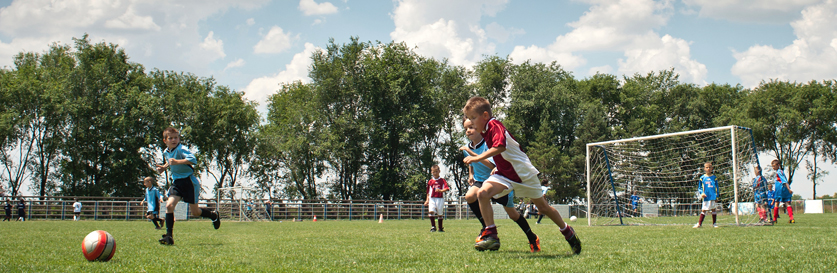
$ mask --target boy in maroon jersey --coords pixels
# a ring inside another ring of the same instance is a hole
[[[444,232],[443,221],[445,206],[444,193],[450,190],[449,186],[445,179],[440,177],[440,169],[438,165],[431,166],[431,171],[433,178],[428,181],[428,194],[424,205],[428,207],[429,211],[429,216],[431,223],[431,232],[436,232],[436,216],[439,216],[439,232]]]
[[[540,208],[542,213],[548,217],[556,224],[570,246],[574,254],[579,254],[581,250],[581,243],[573,228],[564,222],[559,212],[547,204],[540,186],[539,172],[533,165],[518,143],[506,129],[503,124],[492,116],[491,104],[485,99],[481,97],[472,97],[467,102],[462,112],[482,134],[488,150],[479,155],[466,157],[463,161],[468,164],[492,157],[495,164],[495,171],[484,183],[477,195],[484,221],[487,226],[482,235],[483,240],[475,244],[475,249],[480,251],[489,250],[499,250],[500,244],[497,228],[494,224],[493,211],[489,200],[493,197],[504,195],[513,190],[517,196],[531,198],[532,202]]]

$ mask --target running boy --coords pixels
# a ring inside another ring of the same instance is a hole
[[[433,178],[429,180],[427,185],[428,189],[428,194],[424,205],[428,207],[429,211],[429,216],[431,223],[431,227],[430,232],[436,232],[436,216],[439,216],[439,232],[444,232],[443,221],[445,205],[445,201],[443,197],[444,192],[446,192],[450,190],[449,186],[445,179],[440,177],[440,169],[438,165],[431,166],[431,173]]]
[[[480,207],[477,198],[477,193],[495,166],[490,158],[481,161],[469,164],[469,179],[468,181],[471,186],[465,196],[466,202],[482,225],[482,228],[475,242],[480,242],[482,233],[486,227],[480,211]],[[527,237],[530,247],[530,252],[540,252],[539,238],[531,229],[525,217],[522,217],[515,208],[514,200],[514,190],[499,199],[492,199],[493,202],[502,205],[511,220],[515,222],[521,229]],[[486,150],[485,142],[482,137],[476,130],[470,120],[466,119],[462,124],[466,130],[466,136],[471,140],[469,144],[460,148],[460,150],[464,151],[466,156],[476,156]]]
[[[200,208],[198,203],[199,192],[201,188],[199,180],[194,174],[193,165],[197,163],[196,159],[192,153],[180,144],[180,136],[178,131],[172,127],[168,127],[163,132],[163,137],[167,148],[164,152],[164,158],[168,159],[165,164],[155,166],[159,174],[168,169],[171,170],[172,185],[168,192],[169,197],[166,204],[166,215],[165,220],[167,231],[159,241],[161,244],[170,245],[174,245],[173,235],[174,211],[178,202],[182,200],[189,204],[189,209],[194,217],[203,217],[212,219],[212,223],[215,229],[220,228],[220,219],[217,213],[206,208]]]
[[[74,216],[74,221],[78,221],[80,218],[80,216],[82,205],[79,201],[78,198],[74,198],[73,209]]]
[[[10,221],[11,217],[11,211],[12,207],[11,203],[11,199],[7,199],[7,201],[4,207],[5,213],[5,217],[3,221]]]
[[[706,162],[704,165],[705,174],[700,177],[699,191],[702,204],[701,212],[698,223],[693,226],[693,228],[700,228],[705,217],[706,211],[711,211],[712,215],[713,225],[714,228],[718,228],[716,221],[717,216],[716,212],[717,186],[716,176],[713,173],[713,166],[711,162]]]
[[[145,192],[145,197],[141,203],[142,205],[147,203],[147,209],[146,218],[152,221],[156,229],[161,229],[165,221],[157,216],[160,208],[159,204],[162,204],[163,200],[162,195],[159,190],[157,186],[156,180],[152,177],[145,177],[142,184],[146,187]]]
[[[20,198],[19,201],[18,205],[17,203],[18,215],[18,221],[25,221],[25,202],[23,198]]]
[[[528,157],[522,150],[518,142],[511,136],[502,123],[493,117],[490,103],[482,97],[471,97],[463,109],[464,114],[480,132],[484,139],[488,150],[476,156],[469,156],[464,159],[464,163],[469,164],[479,162],[490,157],[494,160],[496,167],[495,172],[485,181],[477,194],[481,210],[486,227],[482,234],[482,241],[476,243],[474,248],[480,251],[489,250],[499,250],[500,244],[497,228],[494,222],[493,211],[490,202],[491,197],[500,197],[513,190],[521,197],[528,197],[557,225],[572,249],[573,253],[577,254],[581,253],[581,244],[572,227],[565,223],[558,211],[547,204],[542,193],[538,176],[538,171],[531,163]]]
[[[771,216],[769,223],[773,224],[776,220],[776,219],[772,217],[772,212],[774,208],[775,204],[775,192],[773,189],[773,184],[769,183],[767,183],[767,210],[768,212]]]
[[[789,223],[795,223],[792,207],[790,202],[792,197],[792,190],[790,190],[790,186],[791,182],[787,179],[781,167],[778,159],[774,159],[771,163],[772,167],[776,173],[775,182],[774,189],[775,187],[774,200],[776,205],[773,211],[774,222],[778,217],[779,208],[783,206],[786,208],[789,218]]]

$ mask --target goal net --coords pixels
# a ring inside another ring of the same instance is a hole
[[[689,225],[697,223],[701,208],[698,192],[699,177],[704,174],[703,164],[712,161],[718,187],[718,194],[716,211],[718,224],[755,224],[759,222],[754,196],[753,181],[755,177],[754,168],[760,168],[750,128],[727,126],[715,128],[649,136],[587,144],[587,225]],[[712,223],[711,215],[707,214],[703,224]],[[632,195],[636,196],[636,207],[632,203]]]
[[[267,221],[269,217],[262,198],[263,194],[254,188],[237,186],[235,187],[226,187],[217,189],[217,198],[216,200],[219,214],[222,219],[236,221]]]

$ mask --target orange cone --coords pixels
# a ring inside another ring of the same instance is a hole
[[[378,223],[383,223],[383,214],[380,214],[380,217]]]
[[[317,220],[317,219],[316,215],[314,215],[313,220],[315,223]]]

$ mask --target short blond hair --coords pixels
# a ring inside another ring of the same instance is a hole
[[[466,103],[463,109],[463,113],[467,113],[470,111],[475,111],[481,114],[486,111],[489,115],[489,116],[493,116],[491,109],[491,105],[487,99],[477,96],[476,96],[469,99]]]
[[[433,165],[431,168],[431,172],[433,171],[440,170],[440,167],[437,165]]]
[[[179,137],[179,131],[176,129],[172,127],[168,127],[164,129],[162,134],[164,138],[168,136],[169,135],[178,135]]]

